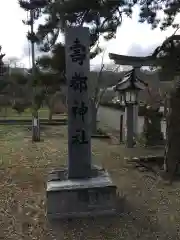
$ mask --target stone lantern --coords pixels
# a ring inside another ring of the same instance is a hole
[[[114,90],[118,92],[120,96],[120,99],[125,103],[126,133],[126,139],[127,147],[131,149],[134,145],[134,138],[137,132],[138,118],[138,95],[139,91],[144,89],[148,86],[142,80],[138,79],[135,72],[135,68],[133,68],[133,69],[127,72],[124,77],[114,88]]]

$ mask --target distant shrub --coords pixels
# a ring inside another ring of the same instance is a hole
[[[14,109],[18,114],[22,114],[28,107],[29,109],[30,103],[29,102],[25,102],[24,99],[17,99],[13,101],[12,105],[12,109]]]

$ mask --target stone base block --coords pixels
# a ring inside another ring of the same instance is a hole
[[[83,217],[104,215],[115,214],[116,212],[116,186],[112,182],[110,177],[106,171],[97,167],[92,170],[93,173],[91,178],[83,179],[72,179],[74,180],[67,179],[67,169],[57,171],[53,171],[49,176],[49,180],[47,184],[47,215],[49,219],[65,219],[77,217]]]

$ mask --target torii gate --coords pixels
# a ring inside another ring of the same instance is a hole
[[[157,67],[161,65],[162,64],[162,60],[160,59],[158,59],[154,56],[136,57],[138,56],[128,56],[111,53],[109,53],[109,58],[113,60],[114,60],[115,64],[120,65],[132,66],[134,68],[140,68],[144,66],[155,66]],[[138,126],[138,107],[135,107],[134,112],[134,133],[137,134]]]

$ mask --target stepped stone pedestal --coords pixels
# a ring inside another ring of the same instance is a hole
[[[67,177],[67,169],[52,171],[49,176],[49,180],[47,184],[47,215],[49,219],[65,219],[77,217],[81,217],[94,216],[114,214],[116,213],[116,186],[113,184],[109,175],[106,170],[96,167],[92,168],[92,177],[85,179],[73,179],[69,180]]]

